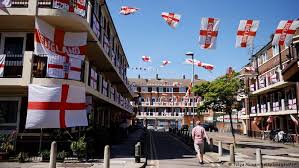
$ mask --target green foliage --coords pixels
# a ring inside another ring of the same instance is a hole
[[[12,134],[6,135],[4,134],[0,135],[0,151],[6,152],[8,153],[12,151],[13,151],[14,147],[13,143],[14,143],[16,137],[16,133],[15,131],[11,133]]]
[[[43,161],[48,161],[50,158],[50,151],[48,150],[43,150],[40,154],[42,158]]]
[[[29,155],[28,157],[28,153],[22,152],[20,152],[17,156],[18,162],[23,163],[27,161],[28,161]]]
[[[194,88],[195,93],[203,98],[203,105],[199,106],[197,110],[202,111],[204,107],[209,108],[210,108],[216,111],[230,111],[230,110],[232,106],[236,107],[237,102],[236,98],[238,91],[242,86],[242,83],[238,77],[237,79],[237,73],[233,72],[233,74],[229,76],[227,75],[218,78],[213,81],[209,82],[204,82],[197,85]]]
[[[63,161],[64,160],[66,156],[66,152],[64,151],[62,151],[58,153],[57,156],[57,160]]]
[[[70,147],[72,151],[78,155],[80,157],[83,155],[86,150],[86,147],[87,145],[85,141],[85,136],[81,137],[80,137],[78,141],[74,141],[72,142]]]

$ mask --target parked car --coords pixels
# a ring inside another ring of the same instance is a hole
[[[165,132],[165,127],[162,125],[159,126],[158,125],[156,131],[161,132]]]
[[[211,123],[206,123],[202,125],[205,129],[206,131],[217,132],[218,132],[218,128],[216,127]]]
[[[150,130],[155,130],[155,127],[152,125],[147,125],[147,129]]]

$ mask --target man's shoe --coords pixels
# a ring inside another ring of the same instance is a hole
[[[199,163],[202,165],[205,163],[203,161]]]

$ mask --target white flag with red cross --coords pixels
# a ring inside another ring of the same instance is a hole
[[[251,46],[253,45],[253,41],[259,26],[259,21],[257,20],[240,20],[240,23],[238,28],[236,42],[235,47],[239,47],[246,48],[247,46]]]
[[[199,42],[202,49],[212,49],[216,48],[216,41],[218,33],[219,25],[220,20],[216,18],[202,18],[201,22],[200,37]]]
[[[294,116],[290,114],[290,117],[292,121],[293,121],[296,126],[298,126],[298,121]]]
[[[86,103],[85,88],[83,87],[67,85],[48,86],[44,86],[32,84],[29,85],[28,102],[28,106],[26,124],[26,129],[45,128],[63,128],[81,126],[88,126],[88,123],[86,111]]]
[[[142,56],[142,60],[145,62],[151,62],[151,57],[147,56]]]
[[[185,97],[190,97],[191,96],[192,88],[192,83],[190,83],[188,87],[187,91],[185,95]]]
[[[35,49],[34,53],[37,55],[48,55],[48,65],[47,76],[52,77],[70,79],[74,79],[79,80],[80,78],[82,61],[84,60],[86,50],[87,40],[87,33],[85,32],[79,33],[65,32],[62,30],[53,27],[39,18],[36,18],[35,27]]]
[[[7,55],[4,54],[0,55],[0,77],[3,77],[4,73],[5,61],[6,56]]]
[[[251,66],[248,66],[244,68],[246,70],[244,71],[250,72],[254,72],[255,70],[255,68]]]
[[[198,65],[200,63],[202,63],[198,60],[194,59],[195,60],[189,59],[185,59],[185,62],[183,63],[187,64],[191,64]]]
[[[139,8],[132,7],[126,6],[122,6],[120,12],[120,14],[124,15],[128,15],[133,14],[139,10]]]
[[[53,3],[53,8],[65,10],[66,11],[75,13],[83,17],[85,17],[86,13],[86,4],[87,6],[86,0],[54,0]]]
[[[273,38],[272,45],[277,45],[284,46],[282,45],[289,46],[291,44],[292,40],[293,37],[296,31],[296,30],[299,26],[299,20],[284,20],[280,21],[278,26],[275,32],[275,34]]]
[[[92,68],[91,67],[90,78],[90,85],[93,89],[97,89],[97,85],[98,77],[97,72]]]
[[[0,0],[0,8],[3,7],[11,7],[11,0]]]
[[[162,65],[159,67],[163,67],[171,63],[171,61],[165,60],[163,62],[162,60]]]
[[[205,68],[207,70],[212,71],[214,69],[214,65],[206,63],[199,63],[198,66],[201,67]]]
[[[181,15],[173,13],[162,12],[161,17],[162,15],[162,17],[170,27],[175,28],[176,28],[177,25],[180,21]]]

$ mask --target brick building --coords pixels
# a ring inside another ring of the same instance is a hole
[[[295,36],[294,36],[292,45],[290,47],[282,46],[272,46],[271,41],[254,54],[250,59],[250,61],[247,65],[243,67],[240,73],[240,77],[244,80],[245,87],[244,92],[241,96],[245,109],[242,118],[244,129],[243,133],[254,136],[262,136],[270,130],[276,129],[280,129],[284,131],[295,135],[296,131],[295,126],[291,119],[290,115],[293,115],[296,119],[298,116],[298,108],[297,104],[298,100],[298,91],[299,89],[295,82],[288,82],[283,79],[282,72],[288,65],[291,61],[291,59],[298,57],[299,49],[299,32],[298,28]]]
[[[143,121],[144,125],[151,124],[155,126],[162,125],[167,128],[172,127],[179,127],[182,125],[192,125],[193,120],[192,105],[196,108],[200,100],[198,97],[194,97],[195,102],[193,103],[193,97],[185,97],[188,87],[192,80],[185,79],[185,75],[182,79],[160,79],[157,74],[155,79],[148,79],[136,78],[129,79],[130,83],[132,84],[135,95],[135,102],[133,102],[134,110],[136,113],[136,118]],[[203,118],[199,118],[195,109],[194,115],[196,120],[203,120]],[[202,82],[196,76],[195,78],[195,83]]]
[[[113,125],[118,125],[126,119],[133,115],[133,109],[129,102],[133,95],[131,88],[127,79],[127,69],[129,65],[107,6],[105,0],[86,1],[86,12],[84,16],[61,9],[54,8],[53,5],[54,0],[11,0],[13,6],[0,10],[0,54],[5,55],[4,73],[0,80],[0,133],[8,133],[16,131],[18,139],[25,142],[30,138],[32,142],[40,137],[40,130],[28,130],[24,129],[26,120],[28,96],[28,84],[35,84],[44,85],[67,84],[85,87],[87,97],[89,126],[108,129]],[[66,32],[87,32],[87,48],[85,59],[82,64],[80,80],[71,80],[52,78],[46,77],[47,67],[42,65],[47,65],[47,57],[33,54],[34,48],[35,17],[38,17],[54,27],[58,27]],[[91,71],[93,71],[98,80],[91,87]],[[68,129],[70,133],[74,133],[78,132],[79,128]],[[48,136],[51,130],[44,130],[44,138]]]

